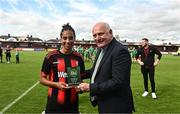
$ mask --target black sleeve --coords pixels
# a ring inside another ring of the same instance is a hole
[[[42,66],[42,67],[41,71],[45,73],[45,74],[49,74],[51,70],[51,64],[50,59],[46,56],[44,59]]]
[[[156,57],[160,60],[162,56],[161,52],[156,48],[154,48],[155,52],[156,55],[157,53],[158,57]]]

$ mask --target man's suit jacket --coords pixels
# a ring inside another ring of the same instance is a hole
[[[95,79],[93,84],[90,84],[90,96],[95,96],[96,98],[95,102],[91,103],[95,106],[97,102],[98,107],[98,111],[101,113],[110,113],[117,112],[115,113],[126,112],[130,112],[134,109],[133,100],[132,94],[130,86],[130,76],[131,62],[131,58],[129,52],[126,47],[125,47],[114,38],[108,46],[101,61],[96,74]]]

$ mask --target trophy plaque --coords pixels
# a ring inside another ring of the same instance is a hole
[[[80,67],[78,66],[76,67],[68,67],[67,70],[67,78],[68,86],[70,87],[74,86],[78,86],[81,82],[80,71]]]

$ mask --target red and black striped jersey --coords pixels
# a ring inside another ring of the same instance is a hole
[[[79,66],[80,68],[80,73],[81,77],[85,76],[85,69],[84,62],[80,54],[75,51],[69,54],[64,54],[57,50],[53,50],[55,51],[50,52],[45,56],[41,71],[41,72],[46,74],[46,75],[50,77],[46,78],[54,82],[66,82],[67,84],[67,68],[70,67],[75,67]],[[49,87],[48,90],[48,100],[46,109],[47,108],[52,108],[58,106],[57,108],[63,110],[65,110],[66,109],[61,107],[72,107],[72,110],[78,110],[78,95],[74,88],[69,89],[65,90],[60,90],[56,88],[53,88]],[[71,110],[70,108],[69,110]]]

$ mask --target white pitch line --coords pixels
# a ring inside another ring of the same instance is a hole
[[[39,84],[39,81],[36,82],[36,83],[27,90],[17,98],[12,102],[9,104],[4,108],[0,111],[0,114],[2,114],[6,111],[17,102],[23,97],[30,91],[38,84]]]

